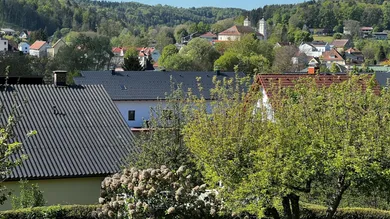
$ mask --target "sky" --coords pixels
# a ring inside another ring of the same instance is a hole
[[[305,1],[303,0],[110,0],[112,1],[123,2],[127,2],[132,1],[152,5],[160,4],[165,5],[169,5],[179,7],[186,7],[184,8],[193,7],[202,7],[209,6],[227,8],[227,7],[240,8],[248,10],[256,9],[265,5],[272,4],[285,4],[300,3]]]

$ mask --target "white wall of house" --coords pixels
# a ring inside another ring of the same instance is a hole
[[[122,116],[128,125],[128,126],[133,127],[142,127],[144,122],[144,120],[148,120],[150,116],[150,111],[151,107],[155,107],[160,103],[165,105],[165,101],[158,101],[154,100],[156,101],[114,101]],[[128,116],[130,110],[134,110],[135,112],[135,120],[129,121]]]
[[[25,54],[29,54],[30,48],[29,44],[25,42],[23,42],[19,44],[18,47],[19,51],[23,52]]]
[[[223,35],[219,35],[218,38],[219,41],[231,41],[240,40],[241,36],[224,35]]]
[[[318,51],[321,52],[330,51],[330,49],[331,49],[329,44],[325,44],[327,45],[319,46],[315,46]]]
[[[269,102],[269,99],[265,91],[261,86],[259,92],[263,93],[262,94],[262,99],[258,100],[256,107],[258,111],[254,113],[260,113],[262,112],[266,114],[268,120],[273,120],[274,116],[274,114],[271,106]],[[264,118],[263,116],[262,118]]]
[[[8,40],[4,39],[0,39],[0,51],[5,52],[3,51],[8,51]]]
[[[149,120],[150,116],[150,109],[159,106],[163,107],[166,105],[166,101],[150,100],[152,101],[114,101],[114,102],[119,110],[123,118],[128,125],[129,127],[136,128],[143,127],[144,123],[145,120]],[[135,119],[133,120],[129,120],[129,111],[131,111],[132,110],[136,111],[135,112]],[[209,105],[210,101],[208,101]]]
[[[299,46],[299,50],[301,53],[305,53],[308,56],[316,57],[320,57],[321,56],[323,52],[321,51],[319,51],[314,47],[310,45],[306,44],[302,44]]]

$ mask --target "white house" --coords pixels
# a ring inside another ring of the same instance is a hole
[[[223,31],[218,34],[218,41],[231,41],[240,40],[242,36],[246,34],[250,34],[254,33],[258,39],[262,40],[266,40],[267,38],[267,27],[266,22],[263,17],[259,22],[259,29],[257,30],[252,27],[251,28],[251,23],[247,17],[244,22],[244,25],[242,26],[235,25]]]
[[[205,91],[203,94],[207,100],[210,96],[209,89],[213,84],[212,80],[215,75],[219,79],[236,77],[234,72],[223,72],[219,73],[213,72],[162,72],[148,71],[128,72],[124,71],[120,72],[112,71],[82,71],[80,77],[74,77],[74,83],[81,85],[87,85],[102,84],[121,113],[123,118],[131,128],[137,128],[143,127],[145,121],[149,120],[150,112],[151,107],[155,107],[162,103],[164,107],[166,95],[171,92],[171,80],[177,84],[181,84],[184,91],[191,89],[195,92],[197,91],[197,77],[201,77],[201,83]]]
[[[7,39],[0,38],[0,50],[1,52],[5,52],[8,51],[8,45],[9,43]]]
[[[19,51],[23,52],[23,54],[29,54],[30,49],[30,45],[29,44],[25,42],[20,42],[22,43],[19,43],[18,47]]]
[[[35,41],[30,47],[29,55],[30,54],[32,56],[42,57],[46,57],[47,55],[47,49],[49,46],[46,41]]]
[[[322,52],[322,53],[326,51],[330,51],[331,47],[330,47],[329,43],[322,41],[312,41],[314,42],[309,43],[317,49],[317,51]]]
[[[315,57],[319,57],[321,56],[323,52],[318,50],[317,48],[310,43],[301,43],[301,46],[300,44],[299,49],[300,53],[303,53],[307,55],[308,56]]]

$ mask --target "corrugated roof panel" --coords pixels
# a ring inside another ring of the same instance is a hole
[[[26,140],[23,145],[23,151],[18,154],[26,153],[29,158],[20,166],[13,169],[8,179],[30,178],[48,178],[71,177],[104,175],[111,174],[119,170],[123,160],[132,153],[137,152],[134,142],[134,137],[130,129],[123,120],[118,110],[103,87],[99,85],[57,87],[50,85],[12,85],[6,90],[0,91],[0,99],[5,108],[0,120],[4,125],[14,102],[22,105],[17,110],[17,114],[23,116],[15,128],[18,140],[22,140],[29,131],[37,130],[38,134]],[[118,142],[118,136],[124,140]],[[24,99],[28,101],[24,104],[22,103]]]

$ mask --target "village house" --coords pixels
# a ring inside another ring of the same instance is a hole
[[[165,104],[166,95],[171,92],[171,81],[177,84],[182,84],[182,89],[186,91],[191,88],[194,92],[198,90],[197,78],[200,77],[202,86],[206,92],[204,95],[206,99],[210,99],[209,89],[213,86],[213,77],[216,76],[218,80],[233,78],[237,75],[233,72],[154,72],[150,71],[140,72],[129,72],[125,71],[121,72],[111,71],[82,71],[80,77],[74,77],[74,83],[82,85],[102,84],[121,113],[123,118],[130,127],[135,128],[139,128],[143,127],[145,121],[148,121],[150,117],[150,108],[155,107],[160,103]],[[242,72],[240,75],[243,76]]]
[[[24,30],[20,32],[19,37],[20,39],[25,40],[29,38],[28,31]]]
[[[301,43],[299,47],[297,48],[299,48],[299,52],[302,53],[303,53],[310,57],[319,57],[321,56],[323,52],[318,50],[317,48],[310,43]]]
[[[144,70],[154,70],[154,68],[152,62],[157,62],[159,58],[161,55],[159,51],[154,47],[141,47],[136,49],[138,52],[138,59],[139,57],[140,64]],[[124,64],[124,57],[126,53],[127,49],[128,48],[117,47],[113,47],[112,50],[114,56],[112,59],[113,67],[118,71],[123,71],[122,65]]]
[[[208,33],[203,34],[200,36],[198,37],[201,38],[205,39],[211,42],[215,40],[218,40],[218,36],[215,34],[210,32],[206,32]]]
[[[15,34],[17,32],[15,30],[8,28],[1,28],[0,31],[1,34],[7,35],[11,36]]]
[[[2,85],[0,92],[0,98],[3,104],[4,112],[10,112],[14,104],[20,105],[15,114],[21,117],[15,128],[16,140],[23,141],[23,151],[18,152],[18,156],[25,154],[29,157],[21,165],[14,168],[3,183],[7,188],[18,192],[20,179],[24,179],[39,185],[39,189],[43,191],[43,195],[47,205],[96,204],[100,195],[100,186],[103,178],[119,171],[127,158],[138,150],[135,146],[134,137],[130,129],[122,119],[120,113],[102,85],[82,85],[72,86],[66,84],[66,72],[57,70],[54,74],[54,85],[32,84],[33,80],[28,80],[28,84],[23,84],[18,80],[16,85]],[[11,209],[10,201],[0,206],[1,210]],[[32,130],[36,130],[38,134],[25,139],[26,134]],[[1,119],[2,124],[6,124],[8,118],[6,114],[2,114]]]
[[[4,52],[8,51],[8,40],[3,38],[0,38],[0,52]]]
[[[39,58],[42,57],[46,57],[47,55],[47,49],[49,46],[46,41],[35,41],[30,47],[30,49],[29,53],[31,56],[35,56]]]
[[[377,40],[387,40],[388,38],[388,33],[386,32],[373,32],[372,35],[372,37],[376,39]]]
[[[345,66],[345,60],[339,52],[335,49],[332,49],[329,51],[324,52],[322,56],[320,58],[322,62],[322,64],[327,64],[327,66],[330,66],[332,64],[336,64],[340,65]]]
[[[350,48],[351,46],[351,41],[348,39],[336,39],[331,42],[330,47],[335,49],[339,52],[343,52],[346,48]]]
[[[257,108],[264,110],[268,119],[273,119],[272,99],[275,94],[280,89],[290,88],[294,87],[299,79],[308,78],[315,78],[315,83],[319,86],[329,87],[333,84],[338,84],[348,80],[350,76],[346,74],[339,74],[335,75],[329,74],[295,74],[260,74],[256,76],[254,83],[259,90],[262,94],[262,99],[258,100],[257,104]],[[377,82],[374,90],[375,93],[379,94],[381,88]],[[365,83],[363,80],[361,83]]]
[[[351,48],[350,48],[346,50],[344,54],[347,64],[360,64],[364,62],[364,57],[362,53],[362,52],[357,49]]]
[[[20,51],[24,54],[29,54],[30,46],[29,44],[25,42],[20,42],[22,43],[19,43],[18,47],[19,51]]]
[[[231,41],[240,40],[244,35],[249,34],[255,34],[258,39],[262,40],[266,40],[267,38],[267,27],[266,22],[263,17],[259,22],[259,27],[258,31],[255,29],[251,27],[251,23],[247,17],[244,22],[244,25],[242,26],[235,25],[223,31],[218,34],[218,41]]]
[[[60,39],[54,44],[53,45],[52,47],[47,49],[48,58],[49,57],[54,58],[56,54],[57,54],[61,47],[65,46],[66,44],[64,40]]]
[[[317,49],[317,51],[322,52],[322,53],[326,51],[329,51],[331,48],[329,44],[329,43],[322,41],[312,41],[314,42],[309,43]]]
[[[373,31],[373,27],[361,27],[360,30],[361,34],[363,38],[370,37],[372,35]]]

